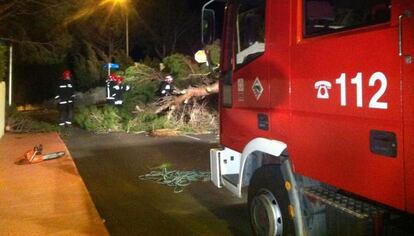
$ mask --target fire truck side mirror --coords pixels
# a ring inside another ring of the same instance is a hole
[[[215,36],[215,11],[210,9],[207,9],[203,7],[202,13],[201,26],[201,36],[202,34],[201,41],[204,46],[205,45],[213,43]]]

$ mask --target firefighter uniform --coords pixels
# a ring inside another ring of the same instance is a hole
[[[111,75],[107,81],[106,84],[106,97],[107,103],[117,106],[121,106],[123,104],[123,100],[122,97],[124,92],[129,91],[130,87],[127,85],[125,86],[121,84],[122,80],[122,78],[118,77],[115,75]]]
[[[173,94],[174,90],[172,83],[173,79],[172,76],[169,75],[165,77],[165,80],[160,83],[158,90],[158,96],[162,97],[167,96],[169,96]]]
[[[72,123],[73,116],[74,98],[75,97],[74,92],[74,88],[72,82],[70,78],[70,73],[65,71],[63,78],[59,80],[59,82],[57,88],[57,95],[55,98],[58,102],[57,107],[58,105],[59,117],[59,126],[71,125]]]

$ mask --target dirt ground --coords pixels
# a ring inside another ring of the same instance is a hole
[[[143,134],[136,135],[120,134],[93,134],[74,128],[64,137],[65,142],[75,161],[76,165],[109,232],[113,236],[120,235],[251,235],[249,225],[246,199],[238,199],[225,189],[218,189],[210,182],[198,182],[191,185],[181,193],[175,194],[172,188],[152,182],[139,180],[139,176],[149,172],[150,168],[166,163],[173,164],[173,169],[182,170],[200,170],[209,171],[209,149],[218,146],[217,135],[210,135],[194,136],[195,138],[181,136],[160,138],[150,137]]]

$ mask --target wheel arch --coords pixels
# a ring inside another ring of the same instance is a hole
[[[303,235],[304,231],[302,213],[299,194],[292,166],[288,154],[288,145],[282,141],[266,139],[267,138],[255,138],[248,143],[243,150],[241,157],[240,176],[238,185],[238,193],[240,198],[242,195],[242,188],[250,183],[250,180],[256,170],[264,165],[272,164],[276,164],[280,165],[280,169],[285,180],[290,182],[292,188],[289,192],[289,198],[294,207],[295,217],[294,222],[296,231],[299,235]]]
[[[287,144],[283,142],[276,140],[272,140],[264,138],[255,138],[248,143],[243,150],[241,157],[240,173],[239,184],[238,182],[240,197],[241,195],[241,188],[248,185],[252,176],[255,171],[267,162],[263,160],[268,160],[271,162],[282,163],[287,157]]]

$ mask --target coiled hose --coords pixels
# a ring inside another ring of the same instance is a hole
[[[210,172],[204,171],[195,171],[197,170],[189,171],[169,170],[168,171],[166,167],[162,167],[157,170],[153,170],[149,173],[144,175],[139,176],[139,180],[147,180],[157,182],[155,183],[166,185],[170,187],[174,187],[174,193],[179,193],[184,191],[184,188],[194,182],[200,181],[205,182],[210,180]]]

